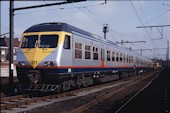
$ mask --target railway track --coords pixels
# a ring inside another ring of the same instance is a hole
[[[90,87],[78,89],[73,91],[65,92],[62,93],[49,95],[40,97],[34,96],[30,96],[30,94],[27,94],[15,96],[9,97],[1,98],[1,110],[3,110],[7,111],[12,109],[13,108],[19,108],[25,106],[27,106],[34,103],[43,102],[49,101],[53,100],[57,98],[62,98],[70,96],[77,95],[79,93],[96,89],[98,89],[103,90],[101,88],[102,86],[104,90],[105,88],[103,87],[108,86],[106,87],[110,86],[102,95],[108,95],[103,98],[101,98],[101,95],[99,97],[99,95],[94,98],[97,98],[93,101],[89,103],[88,102],[85,106],[75,109],[77,110],[72,111],[72,113],[79,113],[76,111],[83,112],[81,111],[86,110],[91,107],[89,106],[95,105],[102,102],[106,99],[110,97],[111,95],[115,94],[123,89],[123,87],[127,87],[127,86],[130,82],[132,86],[134,84],[137,82],[142,80],[140,80],[143,76],[132,76],[132,77],[127,78],[122,80],[116,81],[113,82]],[[147,75],[149,76],[144,76],[145,77],[145,78],[152,75],[152,74]],[[116,91],[111,91],[112,87],[114,87],[113,89]],[[86,108],[87,109],[82,109],[82,108]],[[116,88],[117,90],[114,89]],[[88,106],[90,107],[87,107]]]
[[[76,109],[75,109],[69,113],[108,113],[110,112],[111,113],[115,111],[109,111],[113,109],[114,103],[118,100],[115,98],[120,98],[121,95],[122,97],[124,96],[119,93],[124,93],[123,91],[129,92],[128,93],[128,95],[133,97],[128,100],[126,99],[127,103],[126,101],[125,104],[121,105],[119,105],[118,109],[116,108],[117,110],[114,112],[118,113],[120,109],[121,109],[132,99],[142,91],[149,86],[152,82],[159,74],[155,75],[156,74],[151,74],[147,76],[143,76],[133,79],[133,81],[132,82],[126,85],[123,85],[119,88],[113,91],[107,92],[107,94],[102,95],[95,99],[81,106],[80,106]],[[137,85],[144,81],[148,83],[141,89],[141,90],[136,93],[137,92],[132,92],[128,91],[135,85]],[[154,79],[152,76],[155,76]],[[150,78],[149,80],[147,79]],[[150,80],[151,79],[153,80]]]
[[[0,82],[1,85],[5,85],[9,83],[9,77],[0,77],[1,84]],[[12,82],[16,83],[19,83],[18,79],[16,78],[18,77],[14,77],[13,79],[14,81]]]
[[[7,97],[17,95],[19,94],[18,90],[19,86],[19,80],[18,82],[17,78],[14,77],[14,80],[12,85],[10,84],[9,83],[9,78],[0,78],[0,87],[1,87],[0,91],[1,99],[3,97]]]

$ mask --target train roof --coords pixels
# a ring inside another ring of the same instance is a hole
[[[25,31],[24,33],[31,32],[39,32],[54,31],[62,31],[71,32],[69,33],[77,32],[77,33],[85,35],[91,37],[96,38],[111,44],[114,45],[115,45],[117,44],[109,40],[105,39],[103,39],[103,38],[99,36],[86,31],[75,27],[70,25],[66,23],[57,22],[53,22],[51,23],[45,23],[39,24],[32,26]]]
[[[45,23],[39,24],[32,26],[25,31],[24,33],[31,32],[38,32],[53,31],[64,31],[72,33],[70,32],[75,31],[85,35],[91,36],[91,33],[88,32],[75,27],[65,23],[55,22],[51,22],[53,23]]]

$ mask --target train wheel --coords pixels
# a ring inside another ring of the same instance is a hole
[[[94,81],[92,77],[90,75],[89,77],[85,77],[85,80],[83,82],[83,87],[87,87],[91,85],[93,85]]]
[[[75,81],[73,80],[66,80],[68,81],[64,81],[61,86],[62,86],[62,90],[65,91],[71,90],[70,89],[75,87],[76,85],[75,86]]]

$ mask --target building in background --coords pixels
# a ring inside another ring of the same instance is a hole
[[[0,58],[0,62],[4,62],[9,60],[9,41],[10,39],[9,38],[4,36],[5,37],[0,37],[0,55],[1,53]],[[14,38],[13,43],[14,44],[13,51],[13,56],[14,62],[15,62],[18,51],[19,43],[20,43],[18,38]]]

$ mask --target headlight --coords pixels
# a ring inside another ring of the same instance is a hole
[[[19,66],[25,66],[25,62],[24,61],[20,61],[15,63]]]
[[[5,55],[5,50],[2,50],[1,53],[1,55]]]
[[[56,64],[54,62],[50,61],[45,61],[44,64],[44,66],[49,67],[54,66]]]

